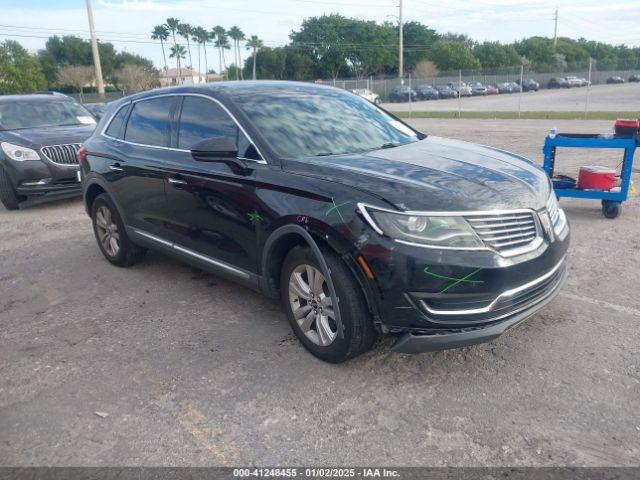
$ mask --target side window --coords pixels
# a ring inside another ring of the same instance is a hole
[[[184,96],[178,131],[178,149],[190,149],[199,141],[212,137],[227,137],[237,145],[239,151],[238,156],[247,158],[256,159],[260,158],[255,149],[233,120],[222,107],[213,101],[202,97]]]
[[[105,132],[109,136],[120,139],[124,138],[123,137],[123,127],[130,105],[125,105],[127,106],[122,107],[113,118]]]
[[[126,127],[125,140],[146,145],[169,147],[170,120],[170,111],[175,97],[171,96],[165,96],[137,102],[134,105]]]

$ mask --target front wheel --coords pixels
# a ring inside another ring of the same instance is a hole
[[[281,273],[281,299],[289,321],[296,335],[307,350],[322,360],[333,363],[339,363],[354,357],[370,349],[377,336],[361,289],[350,271],[341,259],[331,251],[324,250],[323,255],[331,273],[331,278],[327,279],[313,253],[308,247],[296,247],[286,256]],[[328,281],[332,281],[337,295],[335,299],[329,294]],[[338,311],[343,327],[343,336],[339,331],[336,316]]]
[[[620,202],[615,202],[607,200],[602,200],[602,210],[603,214],[606,218],[613,219],[615,218],[620,214],[621,206]]]
[[[0,200],[7,210],[18,210],[21,198],[17,195],[10,178],[4,169],[0,167]]]

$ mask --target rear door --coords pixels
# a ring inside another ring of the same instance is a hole
[[[112,159],[108,176],[111,184],[111,190],[122,210],[126,224],[135,228],[142,234],[161,234],[166,219],[167,207],[164,189],[165,176],[164,165],[170,158],[170,148],[172,120],[178,96],[160,96],[139,100],[133,103],[122,131],[122,141],[117,143],[117,155]]]
[[[185,95],[176,110],[176,132],[171,162],[168,166],[165,188],[170,215],[167,234],[176,245],[205,256],[208,261],[221,262],[252,273],[257,272],[257,236],[263,228],[267,215],[256,195],[256,186],[271,167],[262,160],[256,148],[222,104],[212,98],[200,95]],[[248,168],[240,170],[229,163],[195,161],[189,151],[197,142],[212,137],[226,137],[239,147],[238,157],[243,158]]]

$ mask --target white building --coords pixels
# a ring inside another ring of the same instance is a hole
[[[160,73],[160,86],[163,87],[179,85],[190,85],[194,84],[205,83],[206,81],[205,75],[185,67],[180,69],[180,71],[176,68],[170,68],[167,70]]]

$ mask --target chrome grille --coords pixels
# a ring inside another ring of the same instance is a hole
[[[499,213],[491,213],[484,215],[465,216],[477,235],[484,241],[486,245],[500,252],[527,246],[538,237],[538,228],[533,211],[515,211],[517,212]]]
[[[78,142],[73,144],[69,144],[46,146],[42,147],[41,151],[47,159],[56,164],[63,165],[78,165],[77,153],[81,146]]]
[[[550,217],[551,223],[555,226],[559,218],[559,205],[554,193],[552,193],[549,198],[546,207]]]

